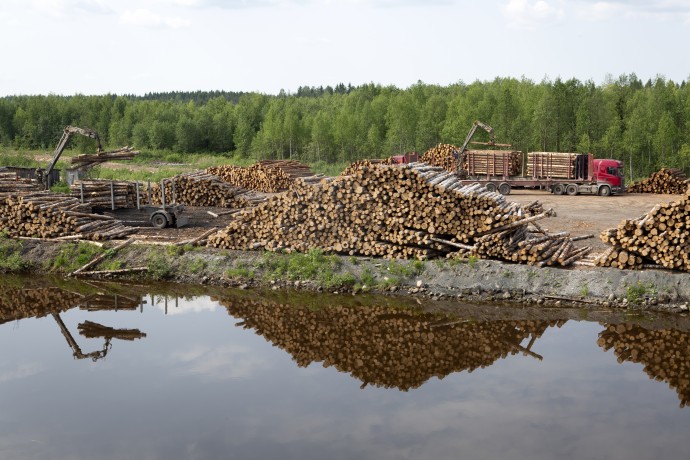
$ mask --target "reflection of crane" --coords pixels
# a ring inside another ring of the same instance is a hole
[[[91,358],[94,362],[105,357],[111,347],[111,339],[116,338],[123,340],[131,340],[146,337],[146,334],[136,329],[115,329],[108,327],[89,321],[79,324],[80,333],[89,338],[101,337],[105,339],[103,349],[87,353],[83,353],[80,347],[58,314],[52,314],[68,344],[73,351],[74,358],[79,359]]]
[[[97,153],[102,152],[102,146],[98,134],[94,130],[70,126],[64,128],[62,136],[53,154],[51,161],[44,172],[38,168],[37,173],[39,181],[43,182],[46,189],[50,188],[50,177],[51,173],[64,150],[69,140],[73,134],[79,134],[96,140],[98,145],[97,148]]]

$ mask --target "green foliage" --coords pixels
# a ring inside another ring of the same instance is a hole
[[[23,247],[21,242],[8,238],[5,233],[0,233],[0,273],[13,273],[20,272],[28,268],[26,261],[22,257],[22,251]]]
[[[641,302],[644,297],[648,296],[653,297],[657,295],[657,290],[655,286],[651,284],[644,284],[639,281],[636,283],[628,286],[626,290],[626,297],[629,303],[634,304]]]
[[[166,252],[157,250],[152,250],[148,255],[147,259],[148,275],[155,280],[161,280],[171,276],[172,271],[170,255]]]
[[[70,191],[70,186],[65,182],[58,182],[50,187],[50,191],[54,193],[69,193]]]
[[[103,252],[102,248],[89,243],[79,242],[80,243],[66,245],[60,249],[50,265],[50,270],[55,271],[69,273],[85,265],[99,254]]]

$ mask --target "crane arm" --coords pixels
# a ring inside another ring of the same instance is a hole
[[[96,140],[98,144],[97,149],[98,154],[102,151],[102,146],[98,134],[94,130],[70,126],[64,128],[60,141],[53,153],[51,161],[45,171],[44,176],[48,177],[54,168],[58,160],[62,154],[71,136],[76,133]]]
[[[494,131],[492,127],[478,120],[475,120],[472,127],[468,133],[464,142],[458,154],[460,156],[464,153],[467,147],[476,131],[478,127],[480,127],[489,133],[490,139],[487,145],[495,145],[495,140]]]

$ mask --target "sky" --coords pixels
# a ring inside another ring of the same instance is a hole
[[[282,90],[292,94],[301,86],[334,86],[339,83],[358,85],[369,83],[406,88],[419,82],[446,86],[458,82],[489,81],[499,77],[525,78],[535,81],[576,78],[602,84],[623,74],[635,73],[643,81],[660,76],[679,82],[690,78],[690,0],[325,0],[0,0],[0,96],[27,94],[144,94],[150,92],[216,90],[276,94]]]

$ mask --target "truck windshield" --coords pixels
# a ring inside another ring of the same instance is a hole
[[[607,167],[606,171],[607,173],[608,174],[619,177],[623,177],[622,170],[618,168],[614,167]]]

